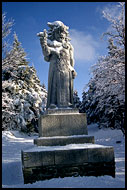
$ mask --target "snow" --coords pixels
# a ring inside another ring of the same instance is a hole
[[[54,47],[49,47],[50,50],[59,54],[60,52],[63,48],[62,45],[61,47],[57,47],[53,48]]]
[[[63,139],[64,137],[64,139],[71,138],[84,137],[90,137],[90,135],[73,135],[71,136],[60,136],[46,137],[39,137],[39,139],[53,139],[56,138],[54,139],[59,138]]]
[[[47,39],[47,43],[49,46],[53,46],[58,47],[62,46],[62,43],[55,40],[51,41],[52,40]]]
[[[24,150],[29,149],[35,147],[33,144],[33,139],[38,138],[38,136],[36,133],[31,136],[29,136],[25,134],[18,131],[3,131],[2,134],[2,187],[5,188],[63,188],[118,188],[125,188],[125,140],[123,135],[121,131],[120,130],[104,129],[98,129],[97,125],[93,124],[88,126],[88,134],[95,137],[95,143],[99,145],[112,146],[114,147],[115,154],[116,170],[116,174],[115,178],[112,177],[107,175],[103,176],[96,177],[92,176],[75,177],[55,178],[49,180],[39,181],[32,184],[24,184],[23,181],[22,169],[21,160],[21,150],[24,149]],[[75,146],[74,143],[73,145],[69,145],[71,146]],[[120,141],[122,142],[120,143],[116,143]]]
[[[56,22],[51,22],[53,23],[49,22],[46,24],[50,25],[61,26],[64,24],[60,21],[54,21]]]
[[[43,151],[49,151],[64,150],[71,150],[75,149],[79,148],[77,149],[82,149],[86,148],[87,150],[88,146],[90,148],[107,148],[112,146],[106,146],[95,144],[88,143],[86,144],[70,144],[63,146],[38,146],[40,147],[35,146],[35,147],[25,151],[28,152],[35,152],[40,151],[38,152]]]

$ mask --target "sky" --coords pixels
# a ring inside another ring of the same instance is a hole
[[[78,94],[81,100],[82,98],[82,93],[84,88],[87,84],[92,76],[90,73],[91,66],[97,62],[98,57],[107,54],[107,43],[105,38],[101,39],[102,34],[107,31],[110,27],[109,23],[102,15],[102,11],[107,9],[113,13],[118,2],[2,2],[2,12],[7,14],[6,15],[7,20],[13,18],[14,19],[14,23],[11,34],[9,36],[11,45],[12,41],[13,33],[16,32],[18,38],[27,54],[28,61],[30,66],[34,65],[41,83],[45,83],[47,89],[48,81],[48,76],[49,62],[45,62],[44,59],[39,39],[37,36],[37,33],[43,31],[44,29],[48,30],[47,22],[62,21],[65,25],[69,26],[69,32],[72,44],[74,48],[74,55],[75,65],[74,67],[77,73],[77,75],[74,81],[74,89],[78,91]]]

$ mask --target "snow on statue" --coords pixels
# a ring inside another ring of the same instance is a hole
[[[49,22],[47,23],[49,27],[50,28],[48,32],[45,29],[44,31],[37,34],[40,38],[40,41],[44,56],[44,59],[48,62],[50,62],[49,72],[48,81],[48,93],[47,108],[57,108],[55,107],[62,108],[73,107],[73,80],[77,74],[74,69],[74,68],[73,48],[70,42],[68,29],[69,28],[60,21],[56,21],[51,23]]]

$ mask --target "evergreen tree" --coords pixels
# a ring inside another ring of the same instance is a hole
[[[2,128],[5,129],[20,129],[20,130],[28,132],[34,130],[35,124],[34,126],[32,125],[36,123],[32,121],[37,121],[42,111],[42,99],[45,98],[46,100],[46,92],[40,84],[40,80],[38,78],[36,74],[36,71],[34,67],[30,67],[26,59],[26,54],[23,49],[20,42],[19,42],[16,34],[14,34],[14,38],[13,47],[6,58],[3,61],[3,67],[2,76],[3,74],[2,80],[3,78],[2,85],[2,116],[3,124]],[[37,125],[36,127],[36,132],[37,130]]]
[[[86,105],[88,100],[87,99],[87,92],[86,94],[85,89],[82,94],[82,101],[80,107],[80,112],[82,113],[86,113]]]
[[[81,103],[80,99],[78,95],[78,91],[76,90],[74,90],[73,95],[73,97],[74,107],[79,109],[79,108],[81,104]]]
[[[96,91],[95,84],[93,83],[91,83],[87,92],[86,93],[84,89],[82,96],[82,101],[80,107],[80,112],[86,113],[87,117],[87,122],[88,124],[96,122],[98,122],[98,118],[97,109],[95,113],[95,111],[98,101],[96,97],[93,102],[94,95],[95,89]]]

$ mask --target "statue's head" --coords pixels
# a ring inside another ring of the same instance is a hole
[[[53,23],[49,22],[47,23],[50,28],[48,34],[48,38],[51,40],[57,40],[59,42],[63,42],[68,40],[69,39],[68,37],[69,33],[68,31],[69,27],[65,25],[60,21],[54,21],[56,22],[51,22]]]

